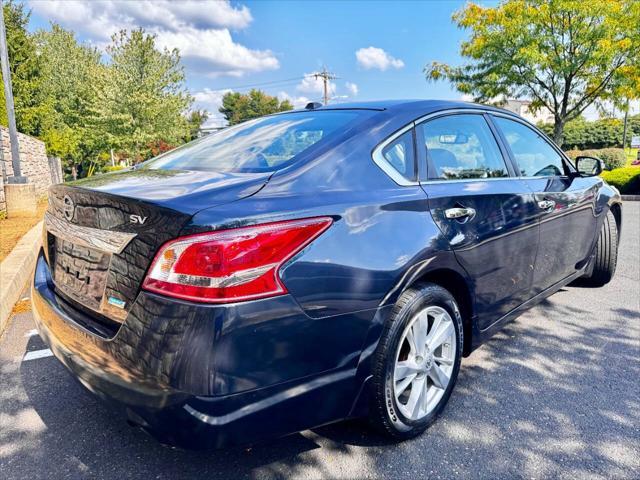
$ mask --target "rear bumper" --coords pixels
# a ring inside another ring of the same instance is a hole
[[[375,312],[365,312],[313,320],[304,314],[290,296],[223,306],[206,306],[176,301],[141,292],[123,325],[112,338],[104,338],[86,329],[62,305],[54,290],[45,258],[40,254],[32,286],[34,318],[41,336],[58,359],[92,392],[124,408],[130,418],[162,441],[191,448],[206,448],[249,443],[268,437],[285,434],[348,417],[367,373],[360,363],[360,353],[371,326],[380,322]]]

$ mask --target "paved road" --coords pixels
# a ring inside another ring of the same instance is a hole
[[[464,361],[456,390],[441,419],[423,437],[395,445],[367,430],[362,422],[349,422],[308,431],[250,449],[235,449],[209,453],[186,452],[167,448],[126,425],[76,383],[53,357],[26,360],[25,353],[45,348],[37,335],[28,336],[34,325],[29,313],[18,315],[0,343],[0,478],[242,478],[316,477],[371,478],[449,478],[460,475],[469,478],[527,477],[532,478],[639,478],[640,469],[640,202],[625,204],[625,220],[617,276],[611,284],[598,290],[569,286],[512,323]]]

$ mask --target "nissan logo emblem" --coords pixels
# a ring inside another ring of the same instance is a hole
[[[71,198],[67,195],[65,195],[63,199],[63,212],[64,216],[68,221],[72,221],[74,215],[75,207],[75,206]]]

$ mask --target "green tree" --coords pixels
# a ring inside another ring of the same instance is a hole
[[[292,104],[287,100],[279,101],[277,97],[268,95],[262,91],[253,89],[247,94],[243,94],[236,92],[230,92],[224,95],[222,101],[222,105],[218,111],[223,114],[230,125],[232,125],[265,115],[293,109]]]
[[[78,43],[73,33],[66,30],[56,24],[52,24],[50,31],[40,31],[34,36],[41,62],[41,74],[44,81],[41,88],[43,104],[47,106],[47,115],[43,118],[40,136],[45,142],[49,154],[61,157],[67,170],[75,171],[78,165],[97,156],[105,146],[101,139],[104,133],[98,129],[93,117],[98,99],[98,93],[95,85],[99,70],[103,68],[100,62],[100,53],[94,48]]]
[[[23,4],[10,1],[3,4],[7,43],[16,116],[16,123],[19,131],[27,134],[36,135],[40,134],[41,119],[45,117],[47,106],[42,102],[41,93],[42,80],[39,57],[36,53],[36,47],[32,37],[27,31],[30,15]],[[0,122],[4,125],[8,124],[4,93],[4,89],[0,87]]]
[[[612,118],[604,118],[593,121],[586,121],[583,117],[579,117],[565,124],[564,135],[564,143],[565,149],[575,149],[579,150],[592,149],[597,149],[620,146],[623,132],[623,120]],[[628,118],[627,147],[629,144],[631,136],[640,134],[640,115],[635,115]],[[551,124],[539,124],[538,126],[548,135],[552,135],[554,126]]]
[[[189,132],[189,125],[184,115],[192,103],[193,99],[186,90],[184,70],[181,64],[178,50],[157,49],[155,45],[155,35],[146,34],[142,28],[129,33],[122,31],[112,37],[112,43],[106,49],[111,58],[111,62],[98,78],[97,83],[101,92],[100,107],[98,111],[103,130],[107,133],[105,138],[110,147],[126,153],[136,162],[147,158],[151,153],[151,147],[159,142],[175,145],[180,144]]]
[[[188,136],[184,139],[187,141],[190,141],[198,137],[199,132],[202,125],[208,120],[209,116],[207,110],[192,110],[187,117],[187,119],[189,130]]]
[[[532,99],[532,109],[547,108],[554,116],[553,138],[558,144],[562,145],[564,127],[567,122],[578,117],[589,105],[599,100],[616,100],[623,90],[630,96],[638,96],[640,72],[640,2],[631,0],[589,1],[563,0],[507,0],[495,7],[483,7],[470,2],[452,17],[459,27],[470,30],[470,38],[461,44],[461,54],[469,61],[460,67],[434,62],[424,69],[428,80],[446,79],[453,83],[459,91],[473,95],[477,102],[492,102],[497,98],[525,96]]]

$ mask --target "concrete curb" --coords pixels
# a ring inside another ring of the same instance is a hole
[[[640,195],[621,195],[622,200],[625,201],[640,201]]]
[[[39,249],[41,244],[43,223],[41,221],[23,236],[18,243],[10,253],[0,264],[0,335],[7,325],[9,317],[14,306],[19,299],[25,286],[30,279],[35,266]]]

